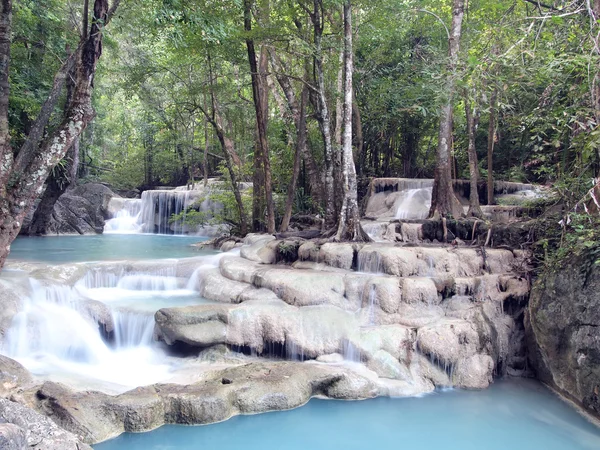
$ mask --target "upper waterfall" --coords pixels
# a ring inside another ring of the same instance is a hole
[[[206,213],[209,219],[213,213],[221,207],[221,205],[209,199],[208,195],[215,182],[211,182],[206,188],[200,184],[195,184],[189,189],[184,186],[173,189],[147,190],[142,193],[141,199],[131,199],[115,198],[111,199],[109,206],[112,218],[106,221],[104,232],[121,234],[134,233],[169,234],[210,234],[212,230],[205,226],[191,226],[185,223],[186,212],[192,207]],[[182,214],[183,220],[173,220],[173,217]]]

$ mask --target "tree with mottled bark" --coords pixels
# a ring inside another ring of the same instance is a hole
[[[357,179],[352,147],[353,83],[353,56],[352,33],[352,9],[350,0],[346,0],[343,9],[344,37],[344,47],[343,106],[342,127],[343,125],[341,165],[343,183],[342,188],[343,198],[337,224],[337,229],[334,236],[335,241],[349,240],[354,241],[371,241],[362,227],[360,221],[360,212],[357,197]]]
[[[24,145],[17,153],[11,146],[8,122],[9,100],[9,77],[12,16],[12,0],[1,0],[0,5],[0,269],[4,264],[10,251],[11,244],[18,234],[25,218],[36,198],[42,194],[45,180],[52,169],[65,155],[95,115],[91,102],[92,84],[98,61],[102,53],[103,31],[115,13],[121,0],[114,0],[111,7],[107,0],[94,0],[90,33],[81,41],[77,50],[65,62],[57,73],[50,93],[29,133]],[[75,66],[75,79],[72,99],[61,123],[46,137],[42,140],[43,132],[64,86],[66,77],[73,63]]]
[[[435,172],[431,206],[429,214],[430,219],[437,216],[444,217],[459,217],[463,215],[462,206],[454,193],[450,167],[451,153],[453,102],[456,86],[456,68],[460,46],[460,42],[465,0],[454,0],[452,12],[452,25],[449,34],[449,52],[448,75],[445,87],[447,98],[441,109]]]

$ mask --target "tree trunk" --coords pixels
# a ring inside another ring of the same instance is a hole
[[[352,115],[353,93],[353,59],[352,36],[352,16],[351,1],[347,0],[343,8],[344,30],[344,80],[343,125],[342,148],[343,199],[337,225],[337,230],[334,240],[369,241],[371,240],[361,227],[360,220],[360,214],[357,197],[357,180],[352,148]]]
[[[0,198],[6,196],[6,186],[11,171],[13,160],[13,152],[10,141],[9,121],[8,117],[9,111],[9,77],[10,55],[12,12],[12,0],[0,0]],[[5,247],[0,241],[0,256]],[[0,269],[3,263],[0,259]],[[0,210],[4,214],[5,210]]]
[[[56,203],[60,197],[77,179],[77,171],[79,163],[79,147],[80,138],[78,137],[71,146],[67,152],[63,160],[64,164],[63,170],[52,170],[46,181],[46,188],[37,207],[27,230],[25,234],[32,235],[45,235]],[[71,70],[67,78],[66,85],[67,91],[64,112],[65,116],[68,112],[75,92],[75,71]],[[83,13],[82,37],[87,39],[88,21],[88,3],[86,0]],[[27,139],[29,145],[33,145],[34,139]],[[41,126],[37,122],[34,126]],[[15,163],[19,164],[19,157]]]
[[[285,232],[288,230],[292,212],[294,199],[296,192],[296,187],[300,171],[300,164],[303,151],[307,145],[306,120],[306,115],[305,111],[308,98],[308,88],[304,87],[302,91],[301,98],[298,122],[296,123],[297,133],[294,161],[292,176],[288,189],[284,215],[282,221],[280,228],[280,232]]]
[[[65,164],[64,169],[59,173],[52,172],[46,181],[46,188],[34,213],[28,228],[24,234],[31,235],[43,235],[48,234],[48,227],[56,202],[76,180],[79,149],[79,139],[76,139],[63,160]]]
[[[480,115],[479,110],[476,106],[472,108],[469,99],[469,93],[465,91],[464,99],[468,139],[468,153],[469,163],[470,185],[469,208],[467,216],[482,218],[483,214],[480,206],[478,190],[479,173],[477,153],[476,152],[476,134],[479,122]]]
[[[323,19],[322,14],[323,4],[322,0],[314,0],[314,8],[311,18],[313,22],[314,30],[314,42],[315,46],[314,61],[315,77],[318,91],[317,100],[317,117],[324,143],[325,177],[324,189],[325,207],[325,217],[324,226],[326,230],[335,224],[335,203],[333,166],[334,162],[330,117],[329,111],[327,103],[323,67],[322,43],[323,25]]]
[[[337,79],[335,129],[334,136],[333,159],[334,194],[335,216],[339,215],[344,199],[343,183],[342,152],[342,140],[344,112],[343,113],[344,103],[344,46],[341,46],[339,56],[339,67]]]
[[[107,0],[94,0],[93,20],[89,35],[84,40],[81,52],[77,52],[77,59],[75,83],[73,99],[63,120],[41,145],[33,145],[29,147],[26,155],[19,154],[16,159],[27,162],[22,171],[14,172],[12,156],[6,157],[8,135],[0,136],[0,149],[2,158],[0,182],[0,269],[3,265],[10,251],[10,245],[19,232],[24,218],[35,199],[43,190],[45,181],[50,171],[64,156],[94,116],[91,100],[92,83],[98,61],[102,52],[103,29],[109,22],[121,0],[115,0],[110,10]],[[8,64],[10,60],[10,0],[2,0],[0,14],[0,64],[2,71],[0,75],[0,83],[1,97],[8,95],[8,82],[2,86],[4,78],[8,79]],[[0,135],[4,132],[2,123],[4,116],[4,99],[0,98]],[[11,184],[6,183],[12,177]]]
[[[354,140],[356,147],[356,157],[359,161],[358,166],[358,177],[362,176],[364,168],[365,159],[364,154],[364,141],[362,125],[362,120],[360,112],[356,99],[355,91],[353,91],[353,100],[352,107],[353,117],[353,121],[355,132]]]
[[[449,38],[449,72],[446,87],[448,99],[441,109],[438,139],[437,157],[431,207],[429,214],[430,219],[438,214],[442,217],[452,216],[459,217],[463,215],[462,207],[454,193],[451,176],[450,157],[450,146],[452,135],[452,115],[455,86],[455,73],[459,50],[464,9],[464,0],[454,0],[452,15],[452,25]]]
[[[275,233],[275,220],[269,152],[267,133],[268,103],[268,85],[267,81],[268,63],[266,46],[261,48],[258,63],[254,39],[246,38],[246,44],[251,74],[253,97],[255,108],[257,128],[257,140],[255,156],[255,176],[253,188],[254,192],[253,211],[253,223],[254,231],[260,231],[263,213],[262,203],[263,193],[266,204],[266,229],[268,233]],[[244,0],[244,28],[247,33],[252,32],[252,12],[253,0]]]
[[[497,90],[494,88],[490,102],[490,111],[488,133],[487,160],[487,205],[494,205],[494,188],[493,165],[493,155],[496,133],[496,112]]]
[[[209,139],[208,121],[205,121],[205,143],[203,155],[203,182],[205,188],[208,184],[208,153],[210,144]]]
[[[233,140],[228,137],[225,132],[223,121],[219,112],[219,108],[213,88],[213,79],[211,59],[209,54],[208,61],[211,107],[212,110],[210,114],[204,107],[199,107],[204,115],[206,120],[212,125],[223,152],[227,169],[229,173],[233,191],[240,219],[240,235],[245,236],[248,232],[248,228],[246,215],[235,168],[236,162],[240,160],[235,151]]]

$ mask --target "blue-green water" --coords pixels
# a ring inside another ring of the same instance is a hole
[[[151,259],[191,257],[208,253],[205,251],[201,252],[190,245],[207,239],[200,237],[141,234],[106,234],[104,235],[80,236],[18,237],[11,246],[10,260],[21,260],[65,263],[76,262],[128,259]]]
[[[438,392],[423,397],[398,399],[382,398],[359,402],[348,402],[313,400],[307,405],[296,410],[249,416],[239,416],[222,423],[205,426],[164,426],[154,431],[140,434],[124,434],[117,438],[94,446],[95,450],[190,450],[195,449],[242,450],[405,450],[600,450],[600,430],[541,385],[531,380],[499,381],[486,391],[454,391]]]

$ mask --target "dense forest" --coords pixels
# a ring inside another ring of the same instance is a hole
[[[1,247],[9,245],[35,198],[43,194],[37,213],[39,217],[74,180],[106,182],[120,191],[141,191],[155,187],[185,185],[218,176],[232,187],[219,195],[237,232],[288,230],[291,215],[320,215],[325,233],[337,239],[367,239],[356,220],[371,177],[436,178],[431,216],[457,216],[450,180],[471,179],[473,185],[499,180],[550,184],[569,212],[592,196],[600,167],[598,121],[600,117],[600,1],[476,0],[379,0],[374,2],[331,0],[146,0],[15,0],[3,0],[0,21],[0,153],[3,165],[0,173]],[[472,195],[469,215],[480,216],[478,195]],[[238,189],[241,182],[254,182],[251,192]]]

